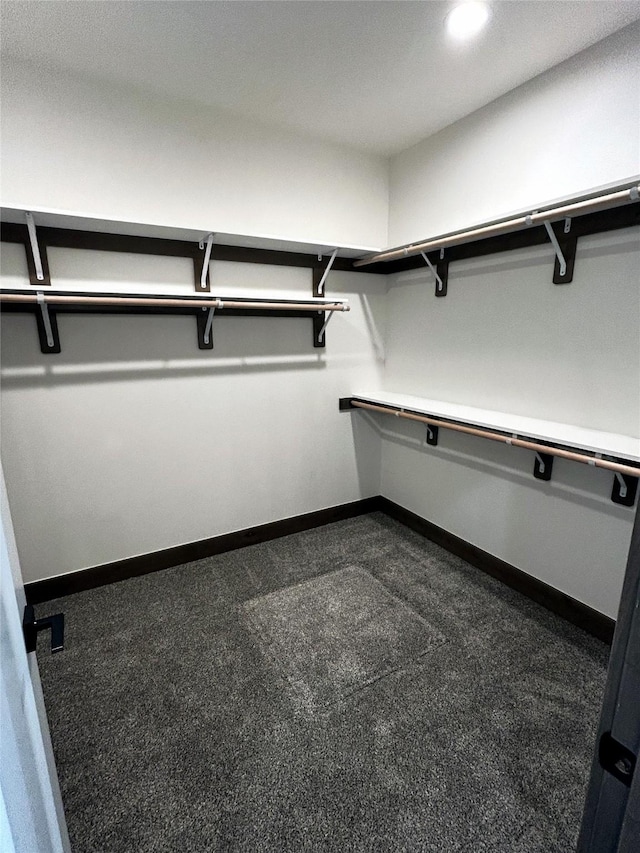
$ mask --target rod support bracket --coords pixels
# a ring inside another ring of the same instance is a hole
[[[436,285],[435,295],[439,297],[445,296],[447,291],[448,268],[448,264],[445,264],[443,257],[443,249],[440,255],[440,260],[435,267],[425,252],[420,252],[421,255],[435,279]]]
[[[544,481],[551,481],[554,457],[550,454],[535,452],[534,473],[534,477]]]
[[[638,478],[630,475],[614,472],[614,477],[611,498],[612,502],[625,506],[630,507],[634,506],[638,487]]]
[[[554,284],[564,284],[572,282],[577,246],[577,237],[570,234],[571,228],[571,219],[566,217],[564,221],[563,232],[563,236],[559,239],[550,221],[546,220],[543,223],[548,236],[553,246],[556,257],[554,268],[553,281]]]
[[[36,312],[36,321],[41,350],[44,354],[61,353],[61,348],[56,317],[54,312],[50,310],[43,293],[39,292],[36,295],[37,304],[39,309]]]
[[[439,426],[435,425],[428,424],[426,427],[426,443],[431,446],[437,446],[439,439]]]
[[[554,249],[560,266],[559,268],[561,277],[566,275],[567,265],[563,252],[551,224],[547,219],[543,223]]]
[[[213,318],[216,309],[215,306],[208,309],[208,314],[204,332],[204,342],[207,346],[211,337],[211,334]],[[212,339],[210,343],[213,343]]]
[[[211,308],[203,307],[197,314],[198,345],[200,349],[213,349],[212,325],[215,311],[224,307],[224,303],[218,299],[212,303]]]
[[[320,311],[319,313],[321,316],[326,315],[323,323],[317,335],[317,339],[318,345],[323,346],[324,344],[324,337],[326,329],[333,316],[337,312],[333,311],[326,312]]]

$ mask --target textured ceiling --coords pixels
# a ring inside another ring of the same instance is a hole
[[[640,17],[640,2],[607,0],[524,0],[491,3],[493,17],[484,33],[473,43],[461,46],[449,42],[442,22],[455,3],[436,0],[421,2],[270,2],[121,2],[114,0],[103,2],[5,2],[1,3],[3,57],[20,59],[46,71],[53,68],[229,110],[236,114],[384,155],[403,150]]]

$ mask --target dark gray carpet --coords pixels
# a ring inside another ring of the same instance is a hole
[[[296,851],[401,851],[568,853],[575,845],[606,671],[607,647],[383,515],[373,514],[40,605],[37,614],[64,609],[67,621],[66,651],[49,657],[42,641],[39,659],[63,795],[74,852],[246,851],[253,853]]]
[[[434,645],[444,642],[444,637],[430,626],[414,611],[393,595],[370,573],[358,567],[348,567],[251,600],[239,609],[247,625],[258,636],[260,648],[267,660],[271,660],[276,671],[287,679],[302,708],[330,706],[424,654]]]

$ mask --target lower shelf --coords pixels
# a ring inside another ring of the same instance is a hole
[[[532,419],[404,395],[385,393],[355,395],[339,400],[339,410],[361,409],[375,413],[389,415],[422,423],[427,426],[427,444],[437,445],[440,428],[455,431],[530,450],[535,453],[534,475],[537,479],[550,480],[554,456],[612,471],[614,475],[611,497],[613,502],[629,507],[634,505],[640,476],[640,439]]]

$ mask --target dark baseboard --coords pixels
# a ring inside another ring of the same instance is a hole
[[[386,498],[379,497],[379,509],[391,517],[432,541],[541,605],[607,643],[611,644],[615,627],[615,621],[601,613],[493,555],[456,536]]]
[[[297,516],[119,561],[26,584],[25,591],[28,603],[37,604],[75,593],[263,542],[375,511],[381,511],[471,564],[607,643],[612,643],[615,621],[549,585],[445,530],[382,496],[376,496],[350,503]]]
[[[36,604],[111,583],[169,568],[189,562],[260,543],[375,511],[380,509],[380,497],[376,496],[329,508],[186,544],[46,579],[25,584],[27,603]]]

